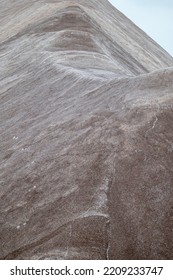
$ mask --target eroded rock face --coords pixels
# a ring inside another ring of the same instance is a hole
[[[169,55],[151,39],[105,0],[77,1],[14,1],[1,1],[0,22],[0,68],[1,146],[0,255],[0,259],[173,259],[173,254],[173,117],[173,58]]]

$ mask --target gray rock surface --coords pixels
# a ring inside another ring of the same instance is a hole
[[[173,259],[173,253],[173,58],[134,24],[117,10],[106,0],[30,0],[0,0],[0,107],[1,113],[0,136],[1,159],[0,196],[0,259]]]

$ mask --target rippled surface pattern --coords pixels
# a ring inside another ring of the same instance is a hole
[[[0,259],[173,259],[173,99],[173,58],[134,24],[105,0],[56,0],[32,0],[0,1],[0,114],[1,118],[0,129],[0,255]]]

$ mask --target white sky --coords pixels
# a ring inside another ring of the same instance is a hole
[[[129,18],[139,27],[144,31],[161,46],[168,52],[173,56],[173,0],[109,0],[114,6]]]

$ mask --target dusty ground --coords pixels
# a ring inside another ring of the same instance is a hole
[[[7,0],[0,2],[0,100],[1,115],[0,134],[1,161],[0,214],[0,259],[173,259],[173,97],[173,58],[105,0],[41,1]]]

